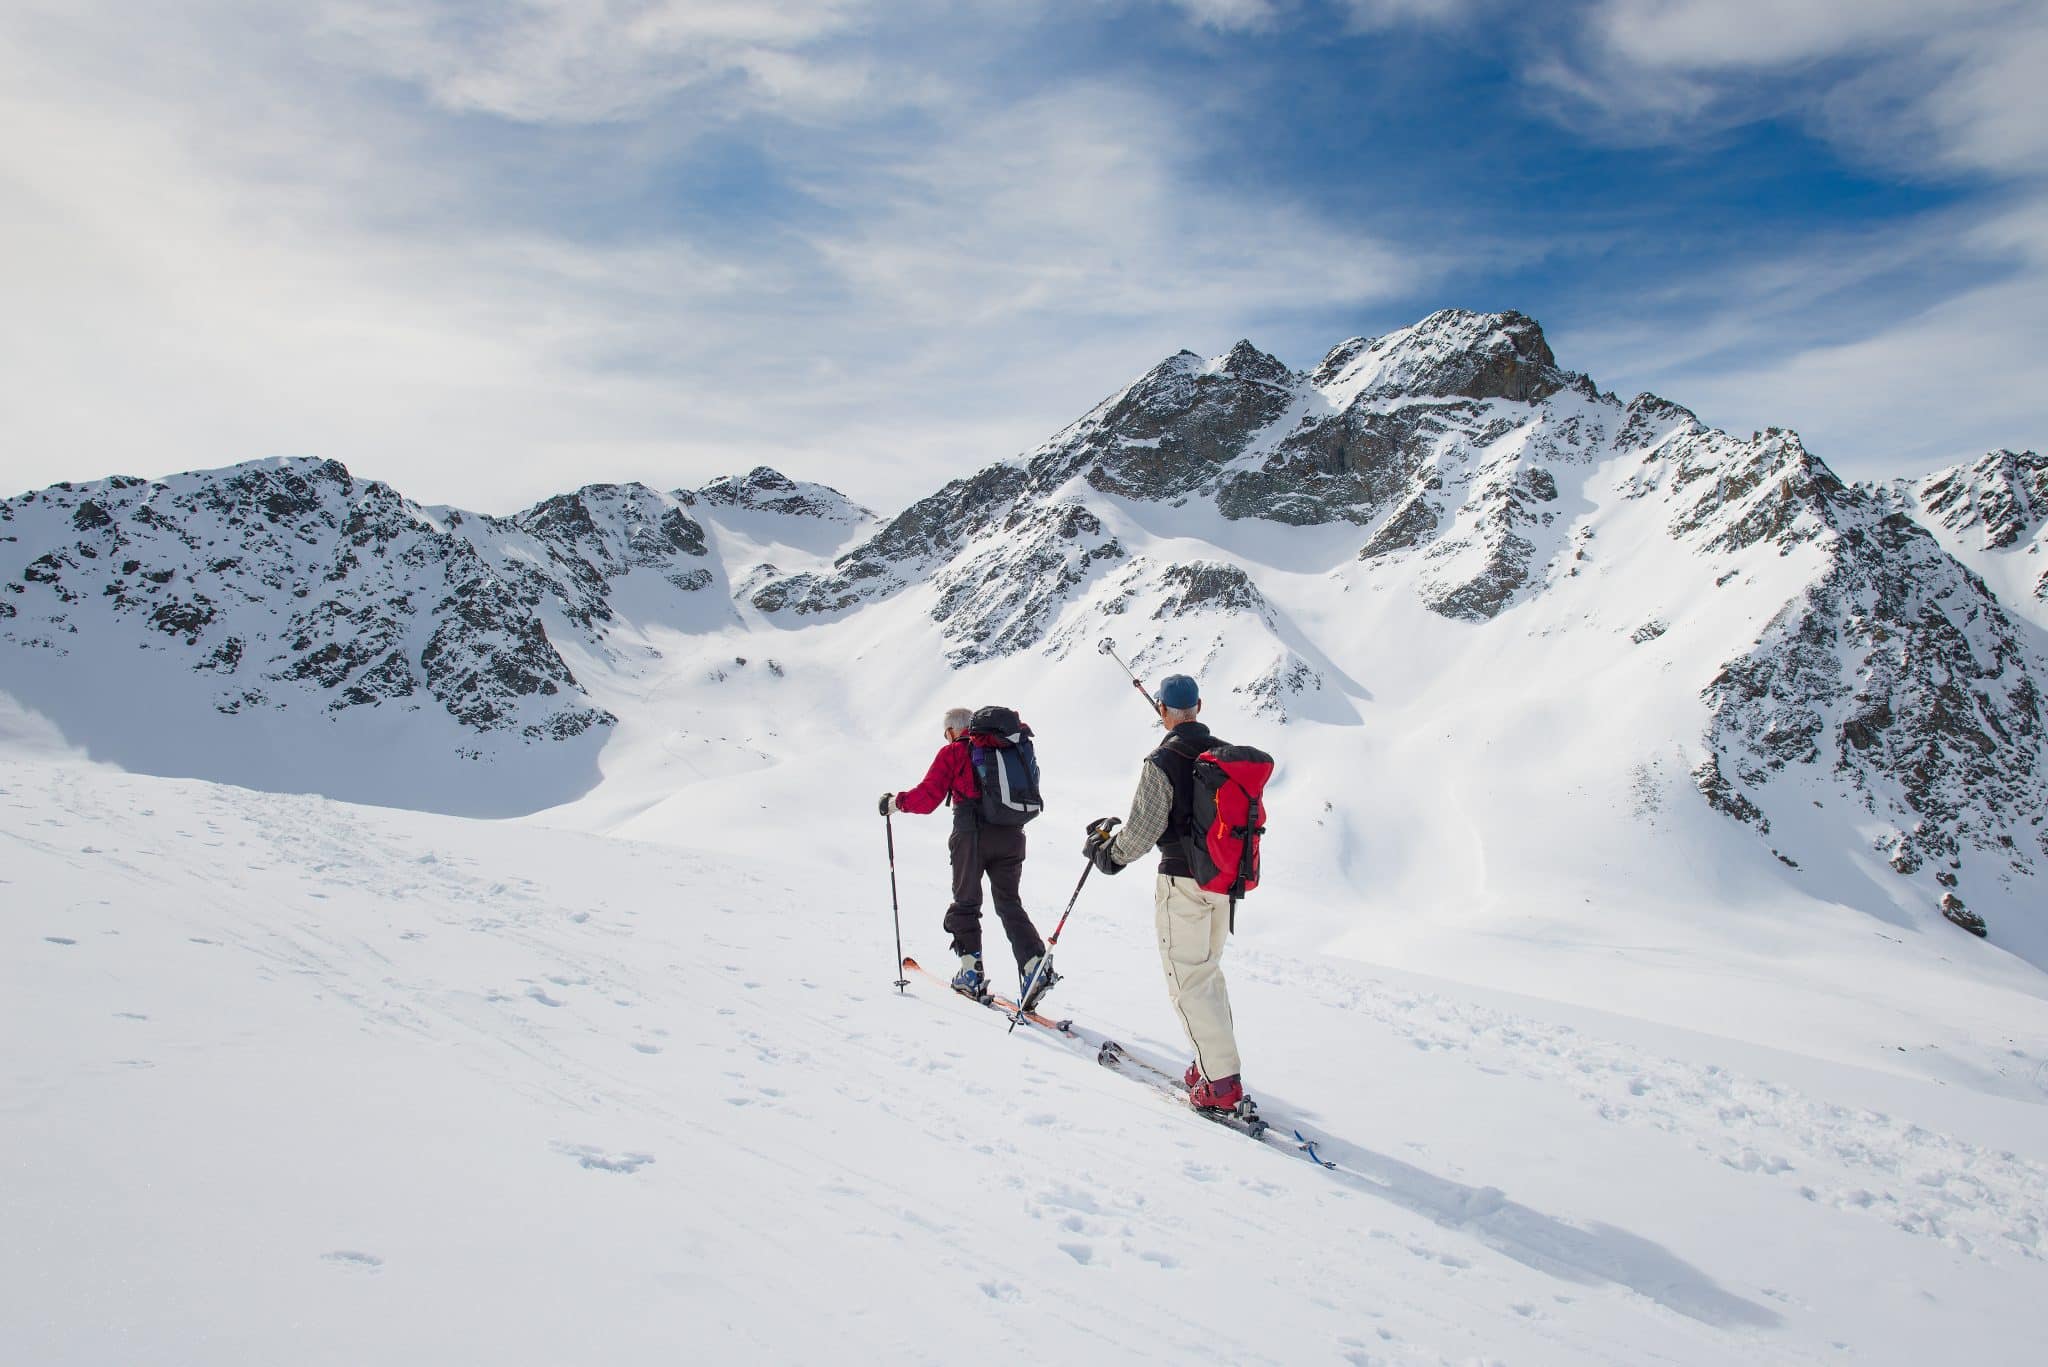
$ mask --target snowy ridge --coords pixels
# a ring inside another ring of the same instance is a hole
[[[275,460],[151,481],[121,477],[33,492],[0,503],[0,647],[7,648],[7,685],[96,750],[122,762],[278,788],[310,788],[366,800],[467,810],[528,809],[572,796],[595,782],[594,755],[617,717],[590,696],[589,668],[631,675],[660,652],[646,641],[649,630],[695,631],[739,619],[726,598],[720,534],[689,515],[700,496],[721,521],[822,524],[833,544],[865,525],[869,515],[835,493],[763,470],[695,492],[660,493],[639,485],[592,485],[503,518],[421,506],[330,461]],[[221,720],[255,716],[264,721],[256,737]]]

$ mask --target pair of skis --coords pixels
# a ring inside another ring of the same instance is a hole
[[[1248,1097],[1236,1109],[1224,1111],[1192,1107],[1184,1080],[1133,1053],[1113,1039],[1079,1027],[1073,1020],[1051,1017],[1036,1011],[1025,1011],[1015,1002],[994,994],[975,1000],[1017,1023],[1029,1023],[1078,1050],[1092,1053],[1097,1063],[1149,1086],[1180,1110],[1190,1111],[1216,1124],[1290,1152],[1298,1153],[1329,1170],[1338,1166],[1320,1155],[1317,1141],[1294,1129],[1291,1140],[1272,1129]],[[913,973],[954,995],[965,996],[907,956],[901,965],[906,976]]]

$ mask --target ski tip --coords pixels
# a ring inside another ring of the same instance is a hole
[[[921,968],[914,958],[906,956],[902,961],[901,968],[907,971],[917,971]]]

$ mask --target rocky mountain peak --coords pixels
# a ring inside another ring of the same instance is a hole
[[[831,486],[793,479],[763,464],[740,476],[723,476],[683,496],[686,501],[701,501],[711,506],[839,522],[855,522],[871,519],[874,514]]]
[[[1914,493],[1928,515],[1955,533],[1975,533],[1985,551],[2013,547],[2048,523],[2048,458],[2034,451],[2017,452],[2001,449],[1976,460],[1935,473],[1919,483]]]
[[[1283,362],[1256,347],[1248,340],[1239,340],[1216,366],[1220,372],[1240,379],[1279,386],[1290,385],[1295,375]]]
[[[1448,308],[1432,314],[1412,326],[1376,339],[1352,338],[1333,350],[1310,374],[1310,381],[1341,407],[1362,400],[1429,397],[1537,402],[1567,385],[1590,388],[1583,377],[1561,371],[1537,321],[1519,312],[1480,313]]]

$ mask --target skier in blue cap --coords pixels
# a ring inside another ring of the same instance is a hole
[[[1161,681],[1155,699],[1160,722],[1168,732],[1166,740],[1145,759],[1128,815],[1117,831],[1112,817],[1091,824],[1086,853],[1101,872],[1115,873],[1156,847],[1160,857],[1154,891],[1155,925],[1170,998],[1196,1054],[1185,1075],[1192,1103],[1202,1109],[1233,1110],[1245,1099],[1232,1014],[1220,960],[1230,927],[1230,897],[1205,890],[1194,878],[1181,841],[1193,830],[1195,758],[1221,744],[1198,718],[1202,706],[1198,683],[1188,675],[1174,674]]]

